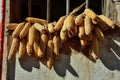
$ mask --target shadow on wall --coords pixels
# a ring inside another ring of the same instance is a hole
[[[113,70],[119,70],[120,72],[120,33],[119,35],[120,31],[120,28],[118,27],[117,27],[112,31],[110,32],[110,36],[109,34],[108,36],[106,39],[105,38],[103,42],[105,43],[102,45],[100,52],[101,50],[100,55],[100,59],[102,62],[108,69]]]
[[[100,57],[101,60],[106,67],[111,70],[120,70],[120,44],[118,44],[114,42],[118,42],[118,41],[111,39],[106,39],[105,41],[104,39],[104,43],[105,43],[103,48],[102,46]],[[120,43],[120,39],[119,37],[119,43]]]
[[[61,50],[60,54],[61,53],[60,57],[60,61],[56,61],[54,62],[54,66],[53,66],[55,71],[59,76],[64,77],[65,77],[67,69],[73,76],[78,77],[79,77],[79,76],[75,70],[70,64],[71,58],[70,59],[71,55],[71,51],[72,53],[71,48],[72,48],[76,50],[76,51],[80,51],[80,45],[77,44],[79,43],[78,39],[69,39],[68,41],[63,43],[60,52]]]
[[[70,64],[70,55],[62,54],[61,55],[60,61],[56,62],[58,61],[55,61],[54,66],[53,65],[55,71],[59,76],[64,77],[66,76],[66,71],[68,70],[73,76],[78,77],[80,76],[77,74],[77,73]]]
[[[40,67],[39,61],[38,60],[34,60],[32,56],[28,56],[28,55],[23,59],[25,60],[19,60],[21,67],[26,70],[30,72],[32,71],[33,67],[39,69]]]
[[[83,49],[82,49],[79,40],[80,42],[79,38],[75,38],[71,39],[69,39],[67,40],[69,41],[62,43],[62,45],[60,49],[61,53],[60,55],[60,59],[59,61],[55,61],[53,67],[53,68],[58,75],[65,78],[67,69],[73,76],[78,77],[79,77],[78,73],[75,70],[70,64],[71,59],[71,55],[72,51],[71,48],[78,52],[80,52],[80,51],[90,60],[94,62],[93,60],[89,58],[89,56],[88,52],[89,46],[88,46]],[[120,29],[120,28],[115,28],[115,30],[108,32],[109,34],[110,35],[104,34],[108,37],[103,40],[104,44],[102,44],[100,52],[100,59],[105,66],[110,70],[120,70],[120,38],[118,34],[116,33],[119,33]],[[45,66],[46,64],[40,60],[32,60],[34,59],[30,56],[28,56],[22,61],[21,59],[20,63],[21,67],[26,70],[30,72],[31,72],[33,67],[38,68],[39,70],[40,66],[39,61],[41,61]]]
[[[61,51],[60,54],[61,52],[60,56],[60,60],[58,61],[53,60],[55,61],[53,65],[53,67],[55,71],[59,76],[64,77],[66,76],[66,71],[68,70],[73,76],[78,77],[79,77],[79,76],[75,70],[70,64],[71,58],[70,59],[71,55],[71,48],[75,49],[76,51],[80,51],[80,43],[78,46],[79,41],[77,37],[77,39],[69,39],[67,42],[63,43],[62,47],[60,51]],[[38,60],[34,60],[32,56],[25,56],[27,57],[23,59],[25,60],[19,60],[20,64],[20,65],[23,69],[28,71],[31,72],[33,68],[33,67],[39,69],[40,67],[39,61],[42,61],[40,62],[46,66],[46,60],[44,59]]]

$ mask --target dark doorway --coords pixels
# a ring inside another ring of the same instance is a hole
[[[27,16],[28,18],[28,2],[29,0],[11,0],[10,5],[10,22],[19,22],[23,21]],[[50,21],[57,21],[59,18],[60,17],[66,14],[66,0],[51,0],[51,17]],[[31,0],[32,1],[31,12],[31,16],[34,17],[45,19],[46,19],[46,12],[47,0]],[[90,8],[98,14],[101,14],[101,9],[102,11],[101,7],[102,1],[100,0],[90,0]],[[84,0],[70,0],[70,11],[71,11],[76,7],[83,3],[84,2],[86,1]],[[78,14],[84,11],[85,7],[84,7],[76,14]]]

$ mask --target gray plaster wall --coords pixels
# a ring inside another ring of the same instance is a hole
[[[16,56],[15,73],[15,80],[120,80],[120,38],[110,39],[111,38],[106,38],[102,43],[100,53],[100,59],[96,61],[96,63],[87,58],[82,52],[79,52],[73,49],[71,49],[72,53],[71,55],[66,52],[63,51],[61,54],[61,58],[60,61],[58,61],[54,62],[54,64],[51,70],[50,70],[44,65],[39,61],[34,60],[30,57],[27,57],[25,60],[21,61],[20,62]],[[76,43],[75,47],[77,45]]]

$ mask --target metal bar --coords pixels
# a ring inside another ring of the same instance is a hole
[[[89,0],[86,0],[86,8],[89,8]]]
[[[47,18],[48,24],[50,22],[51,14],[51,0],[47,0]]]
[[[32,16],[32,1],[30,0],[28,0],[28,16]]]
[[[70,12],[70,0],[66,0],[66,14],[67,16]]]

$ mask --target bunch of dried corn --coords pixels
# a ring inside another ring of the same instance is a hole
[[[32,54],[34,58],[37,59],[43,59],[41,58],[46,57],[46,63],[48,68],[51,69],[51,68],[53,64],[53,57],[55,60],[59,60],[60,58],[59,49],[59,45],[60,39],[58,34],[57,31],[59,31],[62,26],[60,23],[63,23],[60,21],[64,21],[63,20],[65,16],[61,18],[58,22],[55,28],[55,23],[49,23],[47,29],[45,25],[47,25],[47,21],[46,21],[42,19],[29,17],[25,19],[27,21],[20,23],[9,23],[11,24],[7,25],[7,29],[11,31],[12,29],[12,36],[13,40],[12,42],[10,52],[9,50],[8,60],[11,60],[15,58],[16,50],[17,52],[16,47],[19,46],[18,55],[19,59],[24,59],[25,57],[23,56],[27,55],[31,56]],[[53,36],[49,37],[51,36],[48,36],[49,34]],[[50,37],[50,39],[48,38]],[[56,34],[53,34],[54,33]]]
[[[26,52],[29,56],[31,55],[35,56],[33,57],[39,59],[45,58],[46,60],[46,65],[50,70],[53,64],[53,60],[59,60],[60,58],[60,38],[61,40],[61,41],[65,41],[69,38],[78,37],[82,48],[87,47],[85,46],[90,45],[89,52],[90,57],[91,57],[95,60],[99,58],[99,46],[98,41],[104,39],[104,36],[103,31],[109,30],[110,28],[113,29],[114,27],[114,22],[109,19],[103,15],[99,15],[95,14],[92,10],[88,9],[84,9],[86,10],[82,13],[76,16],[74,15],[76,11],[80,9],[81,7],[75,8],[68,16],[61,16],[57,22],[47,23],[47,21],[42,19],[29,17],[24,20],[26,21],[18,24],[16,23],[10,23],[7,27],[8,30],[12,30],[13,31],[12,35],[13,39],[10,51],[9,50],[8,60],[12,60],[15,56],[16,49],[15,49],[19,42],[19,53],[18,55],[20,59],[23,59],[26,54]]]

